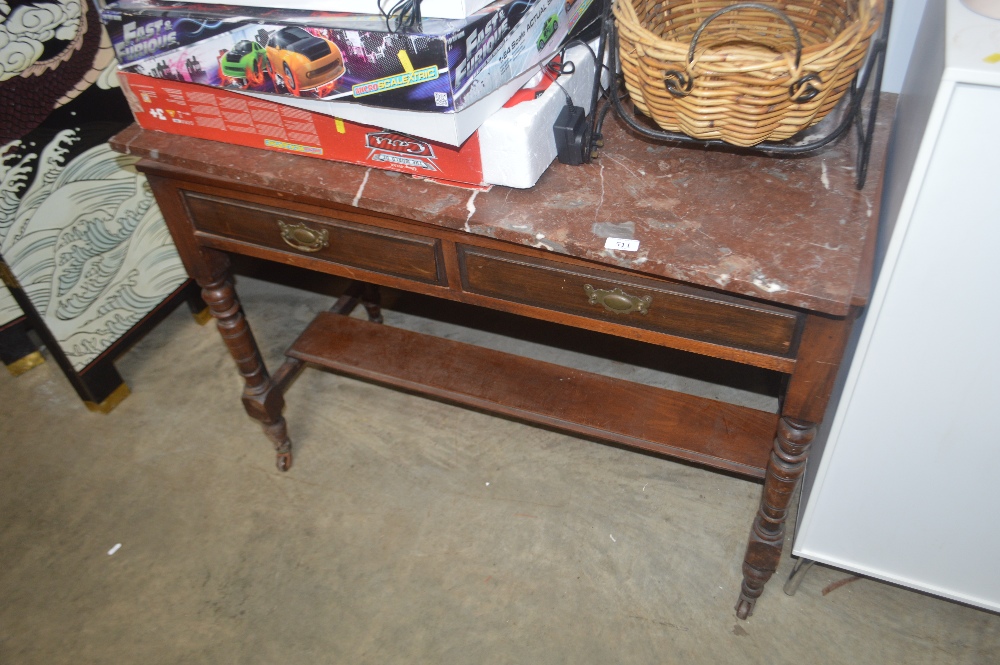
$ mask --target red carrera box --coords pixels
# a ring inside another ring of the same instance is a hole
[[[552,76],[541,72],[501,109],[489,117],[459,148],[282,104],[266,99],[180,82],[172,82],[130,73],[118,73],[138,124],[147,129],[397,171],[442,182],[477,188],[490,184],[521,188],[532,187],[558,154],[552,125],[566,106],[568,95],[576,105],[588,109],[593,86],[594,59],[586,45],[567,50],[564,61],[575,65],[553,82]]]
[[[251,147],[268,149],[401,172],[475,186],[485,186],[478,136],[473,135],[460,148],[426,141],[400,134],[223,90],[129,73],[119,72],[119,78],[136,120],[142,128]]]

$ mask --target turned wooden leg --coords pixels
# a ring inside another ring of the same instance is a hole
[[[286,472],[292,465],[292,451],[285,420],[281,414],[284,404],[282,392],[270,378],[248,324],[245,318],[228,273],[202,284],[202,297],[217,321],[218,329],[245,381],[242,400],[248,414],[261,422],[265,433],[274,445],[277,455],[277,468]]]
[[[756,601],[762,593],[765,585],[777,568],[781,556],[785,529],[785,522],[794,489],[804,470],[809,447],[816,433],[816,424],[782,417],[780,421],[774,447],[768,464],[761,503],[752,528],[742,569],[744,577],[736,610],[738,618],[745,619],[751,615]]]
[[[362,282],[352,281],[344,292],[331,307],[329,311],[345,316],[349,316],[354,310],[359,302],[363,287]]]
[[[359,303],[365,308],[369,321],[376,323],[383,323],[383,318],[381,314],[381,291],[378,285],[353,280],[348,286],[343,295],[339,297],[329,311],[345,316],[350,315]]]
[[[381,294],[380,287],[375,284],[365,283],[363,289],[363,293],[361,301],[368,315],[369,321],[376,323],[383,323],[383,318],[381,312]]]

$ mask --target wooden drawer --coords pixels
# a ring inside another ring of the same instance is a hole
[[[296,254],[351,267],[432,284],[446,284],[439,240],[350,221],[301,213],[184,190],[183,198],[197,231],[257,245],[282,252]]]
[[[506,253],[460,245],[459,252],[463,287],[466,291],[551,310],[593,318],[748,350],[787,356],[792,349],[799,317],[794,314],[683,286]]]

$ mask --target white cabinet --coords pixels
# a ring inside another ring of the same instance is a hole
[[[796,555],[993,610],[1000,610],[1000,301],[996,276],[1000,266],[1000,61],[1000,21],[977,16],[956,0],[929,0],[900,100],[885,194],[881,266],[840,399],[827,418],[828,434],[820,463],[807,487],[793,550]]]

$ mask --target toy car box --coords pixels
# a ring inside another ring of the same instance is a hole
[[[138,124],[147,129],[407,173],[434,180],[478,187],[494,184],[523,188],[532,186],[557,155],[552,125],[569,95],[580,106],[588,107],[592,88],[594,64],[582,46],[568,52],[577,66],[574,72],[560,75],[558,87],[547,81],[534,81],[487,121],[459,147],[428,141],[400,133],[289,107],[267,99],[248,97],[234,92],[122,72],[118,76]]]
[[[381,16],[142,0],[121,0],[101,12],[122,70],[152,77],[299,98],[431,112],[454,112],[463,109],[549,58],[592,0],[500,0],[463,20],[425,19],[417,32],[400,32]]]
[[[204,3],[240,6],[281,8],[328,11],[338,11],[368,14],[382,14],[382,9],[390,9],[398,0],[200,0]],[[420,7],[421,15],[425,18],[438,18],[459,19],[467,17],[495,0],[422,0]]]

